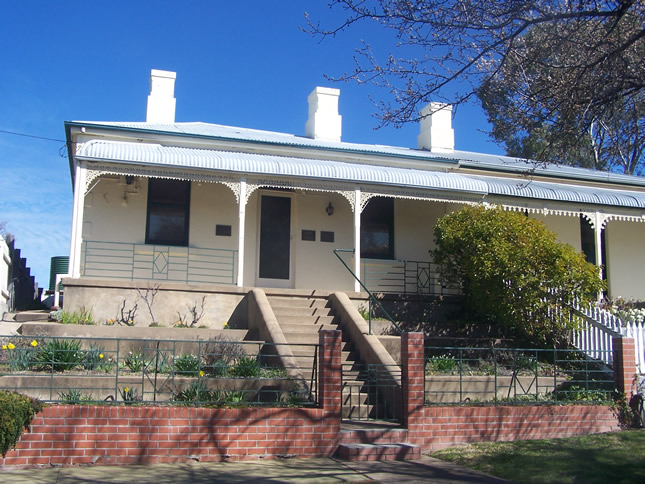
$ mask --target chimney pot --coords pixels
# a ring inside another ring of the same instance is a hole
[[[442,153],[450,153],[454,152],[454,131],[452,127],[452,105],[442,103],[432,102],[423,108],[420,112],[421,119],[420,124],[420,133],[417,139],[419,149]]]
[[[176,100],[174,97],[174,88],[176,76],[175,72],[152,69],[150,76],[150,92],[147,103],[147,108],[146,123],[152,123],[171,124],[175,122],[175,116]]]
[[[340,93],[339,89],[320,87],[316,87],[308,97],[309,115],[305,128],[305,132],[307,137],[315,139],[324,139],[338,142],[341,140],[342,122],[342,116],[338,114],[338,101]]]

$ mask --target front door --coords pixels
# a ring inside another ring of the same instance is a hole
[[[258,279],[259,285],[270,287],[290,287],[291,281],[291,243],[291,197],[285,196],[261,195],[260,220],[259,267]]]

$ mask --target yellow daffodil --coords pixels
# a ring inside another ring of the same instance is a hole
[[[99,353],[99,359],[103,359],[104,357],[105,356],[101,353],[100,355]]]
[[[205,374],[204,371],[200,371],[199,373],[200,377],[204,377]]]
[[[2,348],[4,350],[8,349],[7,348],[7,345],[2,345],[1,349]]]
[[[7,346],[8,349],[11,350],[15,349],[15,345],[13,343],[9,343]]]
[[[125,387],[124,389],[124,393],[128,393],[130,391],[129,387]]]
[[[39,344],[37,342],[36,340],[32,340],[32,343],[31,341],[30,346],[35,347]]]

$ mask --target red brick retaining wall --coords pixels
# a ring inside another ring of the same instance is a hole
[[[23,434],[15,450],[9,452],[2,463],[8,466],[103,464],[121,464],[233,460],[279,456],[309,457],[331,455],[338,444],[339,428],[328,423],[323,409],[289,408],[228,408],[152,407],[62,406],[46,407],[33,421],[30,432]]]
[[[121,464],[252,459],[286,456],[302,457],[331,456],[340,442],[341,390],[341,336],[339,331],[321,331],[318,394],[320,407],[316,408],[209,408],[120,406],[53,406],[45,408],[32,422],[31,431],[23,434],[15,450],[8,452],[5,459],[0,459],[0,466],[72,465],[95,464]],[[402,371],[403,423],[407,430],[407,441],[421,446],[423,450],[432,450],[463,443],[560,437],[618,430],[618,420],[611,408],[599,406],[424,406],[424,383],[423,334],[407,333],[402,336]]]
[[[460,444],[479,442],[523,440],[566,437],[619,430],[618,420],[612,409],[604,406],[578,405],[574,406],[522,406],[472,407],[424,407],[422,421],[408,431],[409,440],[427,450],[435,450]]]

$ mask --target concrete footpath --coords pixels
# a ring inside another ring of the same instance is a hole
[[[178,464],[115,466],[95,466],[27,469],[21,470],[0,470],[0,482],[26,484],[107,483],[166,484],[188,483],[192,484],[213,483],[284,483],[307,482],[323,483],[367,481],[389,483],[411,483],[415,482],[499,484],[510,482],[425,456],[420,459],[411,461],[359,462],[340,461],[332,458],[298,459],[277,459],[256,461]]]

